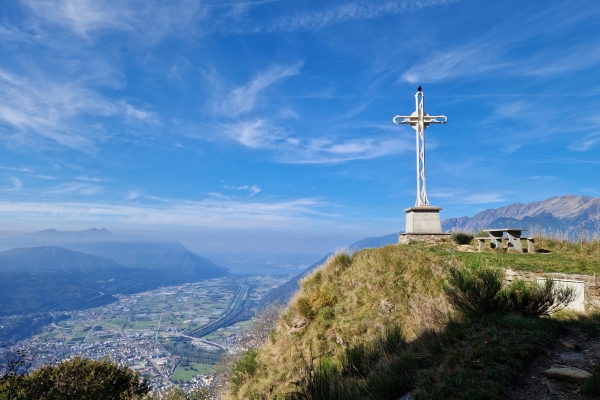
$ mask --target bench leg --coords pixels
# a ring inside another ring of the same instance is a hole
[[[508,251],[512,250],[514,251],[521,252],[522,254],[523,250],[520,238],[509,238],[508,243]]]
[[[502,249],[503,247],[501,238],[492,238],[490,245],[490,247],[494,249],[497,248]]]
[[[484,250],[484,240],[478,239],[478,251],[481,252]]]
[[[535,253],[534,239],[533,238],[529,238],[527,239],[528,245],[528,253]]]

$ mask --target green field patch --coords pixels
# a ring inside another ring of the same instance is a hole
[[[170,379],[175,382],[180,380],[184,382],[188,382],[190,380],[195,376],[199,374],[209,374],[212,370],[212,366],[207,364],[191,364],[185,367],[178,365],[174,373]]]
[[[85,339],[85,337],[74,337],[69,340],[69,343],[79,342],[83,342]]]

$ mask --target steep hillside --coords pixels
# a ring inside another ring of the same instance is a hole
[[[565,320],[527,317],[520,314],[486,314],[469,319],[457,313],[445,294],[448,268],[491,268],[499,271],[502,265],[516,269],[540,271],[558,269],[562,272],[600,273],[600,243],[587,243],[582,246],[549,240],[538,241],[539,254],[509,254],[492,251],[483,253],[459,252],[455,244],[447,243],[431,246],[416,243],[408,245],[390,245],[377,249],[365,249],[352,254],[337,254],[302,280],[300,290],[292,300],[264,345],[243,355],[234,367],[228,399],[397,399],[411,391],[416,399],[503,399],[534,356],[547,354],[544,350],[571,328],[585,326],[596,336],[600,329],[594,318],[570,317]],[[516,287],[510,297],[528,292]]]
[[[111,260],[50,246],[33,248],[17,248],[0,253],[0,315],[24,314],[48,310],[60,306],[67,308],[93,307],[115,300],[108,292],[115,286],[110,280],[118,279],[123,280],[139,279],[142,271],[127,269]]]
[[[333,254],[329,253],[323,258],[310,266],[301,273],[294,277],[284,284],[272,290],[262,297],[259,303],[259,309],[262,309],[273,303],[287,304],[290,299],[300,288],[300,281],[305,277],[312,273],[316,268],[324,264],[328,258]],[[378,248],[386,245],[398,243],[398,234],[391,234],[380,237],[371,237],[363,239],[352,244],[347,248],[351,253],[366,248]]]
[[[509,219],[511,226],[528,228],[531,235],[539,235],[538,226],[542,230],[541,234],[546,236],[555,235],[564,236],[564,238],[578,238],[581,226],[589,238],[600,234],[600,198],[593,198],[585,196],[564,195],[560,197],[553,197],[546,200],[524,204],[518,203],[495,209],[489,209],[481,212],[472,217],[453,218],[442,221],[442,227],[444,231],[463,230],[476,232],[480,229],[506,227]]]

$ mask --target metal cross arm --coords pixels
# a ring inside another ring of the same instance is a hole
[[[393,122],[398,125],[403,124],[409,124],[414,127],[418,124],[419,120],[419,116],[414,113],[410,116],[402,116],[398,115],[393,118]],[[442,115],[440,116],[430,116],[424,113],[423,118],[423,124],[426,129],[430,124],[443,124],[447,123],[448,119],[447,117]],[[441,118],[443,120],[437,120]],[[397,119],[402,119],[400,121]]]

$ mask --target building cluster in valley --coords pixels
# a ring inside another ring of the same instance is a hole
[[[132,295],[119,295],[119,300],[104,307],[78,311],[51,313],[56,321],[45,327],[43,333],[31,339],[13,344],[12,348],[25,348],[27,354],[33,356],[33,368],[48,364],[53,364],[79,356],[94,360],[107,359],[129,367],[148,378],[153,390],[164,389],[176,383],[184,388],[197,389],[203,386],[210,386],[215,379],[211,369],[222,353],[239,351],[239,334],[251,325],[251,321],[244,321],[218,329],[207,336],[198,338],[188,335],[191,331],[222,318],[236,300],[239,285],[224,278],[163,288]],[[186,368],[182,360],[186,354],[173,354],[168,347],[180,340],[186,340],[205,354],[216,354],[197,374],[191,375],[195,368]],[[266,293],[286,281],[289,277],[277,276],[244,277],[243,284],[250,287],[248,298],[254,303]]]

